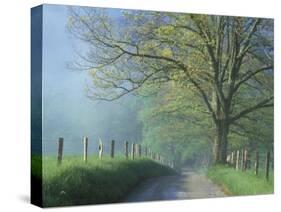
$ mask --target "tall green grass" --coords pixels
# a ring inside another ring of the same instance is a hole
[[[163,175],[171,175],[176,173],[171,168],[167,167],[148,159],[127,160],[123,158],[119,157],[113,159],[109,158],[103,158],[103,160],[99,160],[96,158],[92,158],[85,164],[80,157],[72,156],[64,157],[62,164],[58,167],[55,157],[43,157],[43,207],[62,206],[89,204],[110,203],[119,202],[139,183],[145,179],[151,177],[155,177]],[[34,174],[36,175],[36,170]]]
[[[222,186],[226,192],[230,195],[247,195],[268,194],[272,194],[274,191],[274,183],[273,174],[271,173],[268,181],[266,180],[264,175],[260,173],[257,177],[252,170],[245,172],[237,171],[230,167],[226,166],[214,166],[208,170],[207,174],[210,179],[216,183]]]

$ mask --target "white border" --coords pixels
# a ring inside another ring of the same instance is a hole
[[[280,39],[281,35],[280,30],[280,7],[277,0],[251,0],[192,0],[91,0],[51,0],[47,1],[25,0],[11,0],[1,2],[0,21],[1,31],[0,36],[1,62],[0,71],[1,69],[0,98],[1,102],[0,117],[1,122],[0,131],[1,132],[0,159],[1,168],[0,175],[0,211],[33,211],[40,210],[36,207],[28,204],[29,188],[29,160],[30,146],[29,142],[30,132],[30,49],[30,8],[43,3],[52,3],[121,8],[158,10],[167,11],[231,15],[264,17],[275,18],[275,123],[275,162],[276,160],[275,169],[275,195],[261,196],[255,196],[197,200],[175,201],[149,203],[129,204],[121,204],[77,207],[61,208],[60,211],[73,210],[91,211],[95,210],[104,211],[114,211],[131,212],[148,210],[153,211],[161,210],[162,211],[222,211],[226,212],[239,211],[277,211],[280,196],[280,162],[279,158],[281,133],[280,128],[280,93],[280,74],[278,71],[280,68]]]

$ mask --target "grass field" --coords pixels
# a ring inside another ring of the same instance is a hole
[[[250,170],[246,172],[237,171],[230,167],[226,166],[215,166],[208,170],[208,177],[214,182],[222,186],[225,191],[230,195],[247,195],[268,194],[272,194],[274,191],[274,181],[272,173],[270,174],[269,181],[266,181],[264,174],[261,173],[259,177],[255,176],[253,170]]]
[[[84,163],[80,157],[72,156],[68,156],[63,159],[62,165],[58,168],[55,157],[47,157],[43,158],[43,206],[45,207],[90,204],[109,203],[120,202],[135,186],[146,178],[164,175],[170,175],[175,174],[174,170],[148,159],[127,160],[123,158],[113,158],[115,159],[105,158],[99,161],[97,158],[93,158]],[[34,166],[32,173],[35,176],[39,177],[38,166]]]

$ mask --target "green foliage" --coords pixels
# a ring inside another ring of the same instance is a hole
[[[254,172],[245,172],[237,171],[232,168],[225,166],[215,166],[208,170],[208,177],[216,183],[222,186],[225,190],[225,191],[231,195],[247,195],[268,194],[272,194],[274,191],[273,176],[271,173],[269,182],[267,182],[264,176],[260,176],[258,177],[254,175]]]
[[[156,94],[149,101],[144,100],[144,108],[139,117],[144,125],[143,136],[144,141],[157,150],[163,152],[180,163],[195,156],[194,151],[204,147],[205,155],[209,155],[210,149],[210,139],[214,141],[215,162],[225,163],[226,159],[227,147],[239,147],[246,143],[258,143],[265,140],[270,146],[273,142],[270,130],[272,127],[273,85],[273,20],[267,19],[203,15],[195,14],[181,14],[147,11],[128,11],[120,14],[119,19],[113,18],[109,10],[94,9],[74,10],[69,13],[74,19],[68,29],[72,34],[79,38],[87,45],[88,49],[81,58],[87,67],[95,67],[92,76],[93,80],[92,99],[112,101],[130,93],[139,94]],[[255,114],[259,117],[259,121],[255,128],[251,126],[255,122],[248,122],[244,119],[255,119]],[[268,121],[264,122],[261,116],[257,114],[259,110],[269,110],[264,113]],[[254,135],[256,130],[263,133],[259,142]],[[265,125],[269,130],[258,130]]]
[[[240,148],[247,147],[251,150],[259,149],[263,151],[270,150],[273,148],[273,144],[274,138],[273,139],[274,131],[273,133],[274,128],[273,123],[274,125],[273,118],[274,118],[272,109],[264,109],[252,113],[252,114],[240,120],[231,128],[231,132],[229,136],[230,145],[230,149],[235,150]]]
[[[195,103],[200,101],[194,92],[185,87],[181,87],[172,83],[168,83],[160,88],[163,89],[156,95],[143,99],[142,109],[139,114],[139,118],[143,125],[143,137],[144,143],[151,147],[156,151],[163,153],[170,160],[176,161],[176,164],[179,166],[187,162],[194,166],[199,165],[207,166],[209,164],[211,156],[211,141],[210,137],[211,133],[211,128],[208,113],[200,113],[200,111],[204,111],[204,107]]]
[[[69,156],[64,158],[62,165],[58,167],[54,157],[49,157],[43,158],[43,203],[44,207],[73,205],[107,203],[119,202],[139,183],[149,177],[154,177],[164,175],[171,175],[176,173],[173,170],[167,167],[148,159],[127,160],[123,158],[105,158],[102,160],[95,158],[90,158],[87,163],[83,162],[81,157]]]

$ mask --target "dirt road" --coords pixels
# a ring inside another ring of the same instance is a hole
[[[205,176],[203,174],[199,174],[186,168],[182,170],[182,175],[172,176],[165,176],[157,178],[150,179],[142,183],[133,191],[132,191],[124,201],[125,202],[140,202],[144,201],[165,200],[191,199],[200,198],[222,197],[226,196],[220,188]]]

